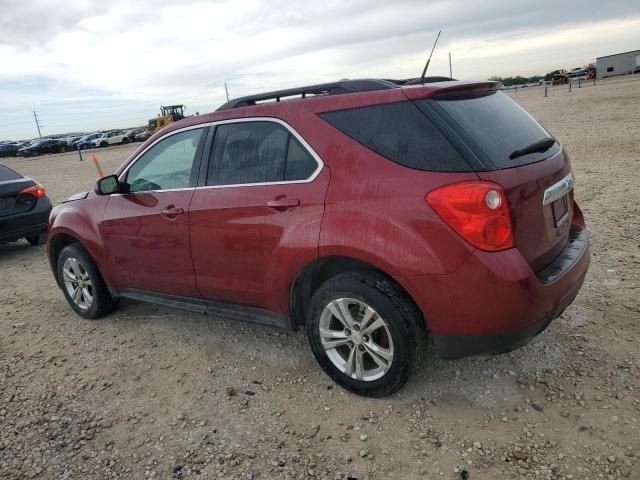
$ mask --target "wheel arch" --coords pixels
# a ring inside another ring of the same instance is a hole
[[[58,274],[57,262],[60,254],[66,246],[76,243],[81,245],[84,249],[88,251],[86,248],[78,238],[66,232],[61,232],[51,236],[48,240],[48,252],[49,260],[54,277],[59,287],[62,288]]]
[[[81,246],[94,262],[99,273],[113,296],[114,292],[102,266],[99,258],[91,248],[84,242],[71,232],[64,230],[49,234],[48,245],[48,254],[49,260],[54,277],[58,286],[62,288],[58,274],[57,262],[60,254],[65,247],[72,244],[77,244]]]
[[[290,315],[295,325],[301,326],[306,323],[305,313],[308,309],[312,295],[323,283],[340,274],[351,272],[358,272],[362,273],[373,272],[385,276],[395,283],[406,295],[416,309],[422,316],[421,328],[427,331],[427,321],[417,304],[407,290],[402,284],[402,280],[397,278],[381,268],[368,262],[358,258],[347,256],[332,255],[318,258],[304,266],[297,274],[291,285],[289,307]]]

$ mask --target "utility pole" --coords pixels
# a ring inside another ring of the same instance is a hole
[[[450,74],[450,78],[453,78],[452,71],[451,53],[452,52],[449,52],[449,64]]]
[[[226,98],[228,102],[229,100],[229,94],[227,84],[225,81],[225,88]]]
[[[38,119],[36,111],[34,109],[33,113],[35,122],[38,132],[40,138],[42,138],[41,132],[40,127],[41,129],[41,126]]]

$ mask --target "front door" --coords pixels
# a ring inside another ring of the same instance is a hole
[[[188,210],[193,195],[199,162],[205,135],[205,128],[196,128],[169,134],[140,155],[120,177],[129,193],[113,195],[109,198],[101,228],[116,286],[120,289],[132,289],[190,297],[199,297],[195,284],[195,276],[190,252]]]
[[[206,186],[196,189],[190,208],[191,244],[198,289],[206,299],[264,308],[285,313],[289,281],[299,267],[317,258],[320,226],[324,210],[324,201],[329,179],[328,170],[321,171],[322,163],[303,140],[286,126],[278,122],[261,120],[226,123],[216,127],[208,168]]]

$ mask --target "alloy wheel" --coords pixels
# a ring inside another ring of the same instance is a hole
[[[76,258],[70,257],[65,260],[63,267],[63,281],[68,294],[76,306],[83,310],[87,310],[92,306],[94,298],[94,288],[88,272],[82,263]]]
[[[340,298],[330,302],[324,309],[319,320],[319,331],[321,343],[327,356],[336,368],[346,375],[354,379],[367,382],[376,380],[385,375],[392,365],[394,349],[393,342],[387,323],[374,309],[362,301],[350,298]]]

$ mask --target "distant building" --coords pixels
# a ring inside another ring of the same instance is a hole
[[[596,58],[596,62],[597,78],[603,78],[611,76],[627,74],[640,72],[640,50],[625,52]]]

